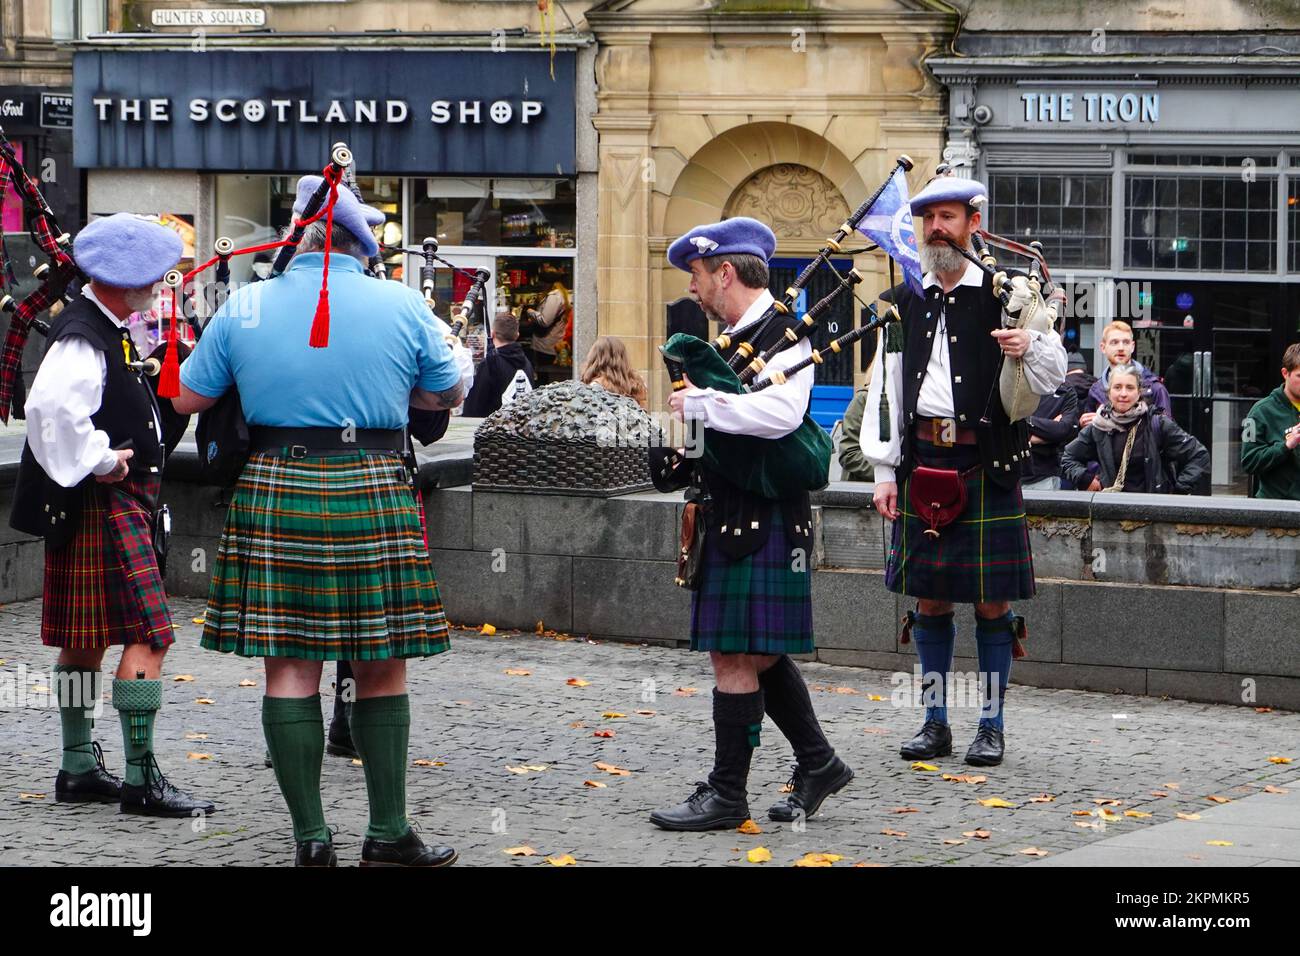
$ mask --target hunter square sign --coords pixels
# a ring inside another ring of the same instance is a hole
[[[549,53],[525,51],[278,51],[254,52],[217,50],[206,52],[77,52],[74,57],[74,163],[83,168],[202,169],[212,171],[281,171],[287,174],[324,167],[332,142],[347,141],[359,169],[369,174],[502,174],[569,175],[575,172],[574,55],[557,51],[552,79]]]

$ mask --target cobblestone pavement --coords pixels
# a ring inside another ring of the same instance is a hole
[[[750,807],[764,833],[669,834],[649,826],[647,812],[681,800],[708,770],[712,752],[710,678],[706,656],[666,647],[457,632],[451,653],[410,665],[413,718],[408,808],[424,834],[456,845],[465,865],[545,866],[543,856],[571,854],[580,864],[749,865],[746,851],[762,846],[772,853],[771,866],[788,865],[807,853],[835,853],[847,864],[1028,864],[1040,859],[1020,852],[1033,847],[1057,859],[1069,851],[1169,822],[1175,837],[1160,862],[1191,866],[1243,861],[1210,844],[1215,796],[1238,802],[1251,795],[1252,821],[1267,823],[1272,799],[1280,812],[1300,786],[1300,764],[1271,763],[1269,757],[1296,757],[1300,715],[1180,701],[1012,686],[1008,699],[1008,759],[1002,767],[975,771],[959,761],[977,721],[971,706],[953,710],[956,755],[936,761],[938,772],[914,769],[897,755],[897,746],[920,726],[920,711],[891,702],[891,674],[819,664],[801,665],[828,734],[858,777],[802,829],[770,823],[765,812],[789,774],[790,750],[769,720],[750,780]],[[199,650],[198,601],[178,599],[171,605],[180,629],[167,662],[166,701],[156,726],[160,764],[178,785],[216,801],[219,811],[197,830],[193,821],[127,819],[110,806],[58,805],[53,794],[60,726],[55,708],[0,707],[0,864],[286,864],[292,857],[290,823],[271,772],[263,767],[261,663]],[[326,811],[343,864],[356,862],[365,826],[364,770],[346,760],[327,756],[323,777]],[[0,607],[0,689],[12,693],[22,665],[47,673],[54,655],[38,645],[39,601]],[[116,713],[108,706],[97,730],[111,770],[121,773],[122,749]],[[1267,826],[1247,862],[1276,862]],[[1114,800],[1114,822],[1074,813],[1099,810],[1100,800]],[[537,849],[536,857],[513,857],[502,850],[525,845]],[[987,776],[983,783],[945,781],[942,774]],[[1199,823],[1177,823],[1177,812],[1206,814]],[[597,761],[630,771],[620,776],[596,768]],[[986,807],[977,802],[997,797],[1013,807]],[[1292,789],[1292,796],[1262,792],[1265,785]],[[332,706],[327,675],[322,706]]]

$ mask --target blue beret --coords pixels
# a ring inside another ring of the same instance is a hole
[[[385,222],[386,217],[382,211],[361,203],[346,186],[340,185],[333,214],[334,224],[343,227],[359,241],[368,257],[378,255],[379,249],[371,228]],[[296,199],[293,209],[294,215],[302,215],[310,198],[323,181],[323,176],[303,176],[298,182]]]
[[[73,243],[73,257],[78,267],[94,281],[118,288],[140,288],[153,285],[179,261],[184,251],[184,243],[176,232],[156,222],[128,213],[118,213],[93,220],[78,233]]]
[[[701,225],[689,231],[673,242],[667,253],[669,261],[673,266],[684,271],[690,271],[690,262],[699,258],[735,254],[751,254],[759,257],[766,263],[776,249],[776,237],[770,228],[757,220],[746,217],[736,217],[712,224]]]
[[[981,203],[987,199],[987,190],[983,184],[973,179],[958,178],[954,176],[940,176],[932,181],[911,199],[910,205],[913,216],[920,216],[925,207],[938,202],[953,201],[971,205],[977,198]]]

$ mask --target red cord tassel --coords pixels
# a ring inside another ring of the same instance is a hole
[[[170,318],[167,347],[159,376],[157,392],[158,397],[170,399],[178,397],[180,393],[178,347],[176,332],[176,298],[184,286],[183,281],[180,287],[171,289]]]
[[[320,292],[313,322],[310,333],[309,344],[311,348],[324,348],[329,346],[329,304],[327,287],[323,286]]]

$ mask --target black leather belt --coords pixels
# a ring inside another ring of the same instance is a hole
[[[295,459],[343,454],[362,451],[389,451],[401,454],[405,449],[405,432],[400,429],[286,428],[280,427],[255,426],[250,428],[250,453],[268,453]]]

